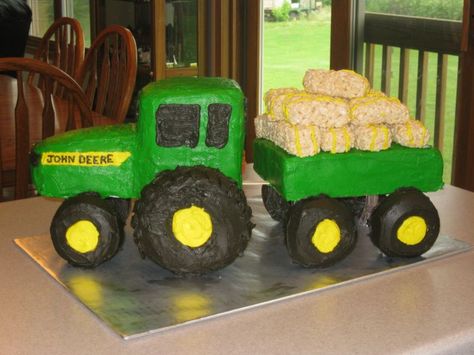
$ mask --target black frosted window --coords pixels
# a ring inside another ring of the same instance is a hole
[[[229,123],[232,109],[229,104],[210,104],[208,108],[208,122],[206,140],[206,145],[210,147],[222,148],[226,145],[228,141],[229,131]]]
[[[198,144],[199,136],[200,105],[176,104],[165,104],[160,105],[156,113],[156,139],[158,145],[166,147],[173,147],[186,146],[194,148]]]

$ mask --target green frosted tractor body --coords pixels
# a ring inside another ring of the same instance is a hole
[[[44,140],[35,147],[34,152],[42,157],[39,163],[33,170],[33,177],[36,188],[41,195],[66,198],[85,192],[94,191],[103,197],[138,198],[144,186],[149,183],[162,171],[174,169],[178,166],[193,166],[200,165],[220,170],[226,176],[241,186],[241,170],[245,130],[244,111],[244,96],[234,81],[217,78],[177,78],[151,83],[142,90],[139,102],[139,117],[137,123],[97,127],[72,131]]]
[[[220,78],[174,78],[151,83],[142,90],[139,101],[139,115],[137,123],[88,128],[72,131],[46,139],[35,146],[32,152],[32,180],[40,195],[67,198],[52,221],[51,230],[54,245],[59,254],[74,266],[93,267],[112,257],[120,248],[123,238],[123,229],[131,199],[137,199],[132,220],[135,240],[142,254],[175,273],[202,273],[220,268],[228,264],[243,251],[250,237],[252,226],[250,219],[251,213],[241,189],[242,179],[241,175],[245,128],[244,96],[238,85],[232,80]]]

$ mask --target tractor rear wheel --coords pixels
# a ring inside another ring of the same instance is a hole
[[[289,254],[293,261],[305,267],[327,267],[345,258],[354,249],[357,238],[353,215],[350,210],[343,202],[333,199],[325,197],[313,198],[315,199],[302,200],[291,207],[286,228],[286,244]]]
[[[53,218],[50,229],[53,244],[58,254],[72,265],[92,268],[112,258],[118,251],[123,242],[123,226],[119,220],[113,208],[104,200],[97,195],[93,194],[83,194],[65,200],[58,210]]]
[[[135,241],[142,255],[148,257],[161,266],[177,274],[200,274],[219,269],[229,264],[244,251],[250,238],[253,225],[250,220],[251,210],[241,189],[217,170],[203,167],[180,167],[174,170],[162,173],[150,184],[143,189],[140,199],[135,203],[135,211],[132,221]]]
[[[120,222],[122,222],[124,226],[125,225],[129,214],[130,212],[131,203],[130,199],[126,199],[111,197],[108,198],[106,198],[107,203],[113,208]]]

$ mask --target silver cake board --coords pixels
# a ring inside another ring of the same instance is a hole
[[[392,271],[398,271],[433,260],[453,255],[470,249],[470,244],[441,235],[432,249],[421,257],[412,259],[386,258],[371,243],[364,230],[360,230],[357,246],[350,256],[336,265],[327,269],[304,269],[292,263],[284,245],[281,225],[270,218],[264,208],[260,197],[250,193],[248,200],[253,212],[253,221],[256,225],[250,242],[243,256],[239,257],[234,263],[222,270],[198,277],[179,278],[150,261],[141,259],[132,239],[132,231],[127,229],[125,246],[112,260],[94,269],[73,268],[57,255],[52,245],[49,235],[27,237],[15,239],[15,243],[59,283],[113,330],[125,339],[129,339],[265,304],[362,280],[368,277]],[[246,187],[246,193],[254,187]]]

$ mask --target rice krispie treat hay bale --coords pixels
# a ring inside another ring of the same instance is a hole
[[[292,124],[303,125],[316,125],[323,128],[341,127],[348,124],[349,120],[349,108],[347,102],[343,99],[319,95],[315,95],[303,92],[290,94],[284,99],[282,106],[284,113],[284,119]]]
[[[366,95],[370,87],[368,80],[360,74],[350,70],[339,70],[339,71],[319,69],[311,69],[307,70],[303,79],[303,84],[306,91],[310,93],[331,96],[340,97],[349,99],[357,97],[362,97]]]
[[[416,148],[427,147],[430,137],[430,135],[427,129],[422,122],[414,119],[411,119],[403,124],[391,126],[393,140],[397,143],[404,146]]]
[[[354,135],[354,148],[361,150],[370,151],[378,151],[387,149],[391,146],[392,138],[391,133],[388,127],[384,125],[369,125],[365,126],[354,126],[352,127]]]
[[[265,138],[275,143],[289,153],[301,157],[312,156],[320,152],[321,133],[319,128],[315,126],[306,126],[292,125],[285,121],[276,121],[271,119],[266,115],[262,115],[255,118],[256,138]]]
[[[386,124],[390,125],[397,124],[401,124],[409,120],[409,109],[396,98],[376,95],[353,99],[349,101],[351,125],[356,126],[354,125]]]
[[[283,112],[281,108],[281,104],[288,94],[292,94],[300,92],[300,90],[293,88],[277,88],[275,89],[271,89],[266,92],[264,96],[264,100],[266,111],[270,116],[274,117],[274,112]]]
[[[322,131],[321,150],[328,152],[335,153],[341,153],[348,152],[351,148],[353,144],[354,138],[353,131],[347,126],[337,128],[332,128]]]

